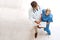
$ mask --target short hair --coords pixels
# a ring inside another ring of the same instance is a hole
[[[31,4],[31,5],[34,9],[37,5],[37,2],[36,1],[32,1]]]
[[[51,10],[50,9],[46,9],[46,14],[48,10],[49,11],[51,12]]]

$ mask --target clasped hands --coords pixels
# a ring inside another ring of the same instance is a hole
[[[40,24],[40,21],[35,21],[35,23]]]

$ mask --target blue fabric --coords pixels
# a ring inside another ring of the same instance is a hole
[[[45,22],[53,22],[53,15],[50,13],[47,17],[46,14],[46,10],[44,8],[42,11],[42,21]]]
[[[50,23],[50,22],[53,22],[53,15],[50,13],[47,17],[46,14],[46,10],[44,8],[42,11],[42,21],[45,22],[49,22],[49,24],[46,25],[46,28],[44,28],[44,32],[45,31],[49,34],[47,35],[51,35],[51,33],[49,29]]]
[[[45,29],[44,27],[44,31],[45,31],[49,34],[47,35],[51,35],[50,29],[49,28],[50,24],[48,24],[47,24]]]

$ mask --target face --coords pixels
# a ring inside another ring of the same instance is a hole
[[[36,8],[32,8],[34,9],[38,9],[38,6],[34,7]]]
[[[46,15],[49,15],[50,13],[50,11],[48,11],[47,10]]]

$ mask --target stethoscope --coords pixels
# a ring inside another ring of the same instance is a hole
[[[40,7],[39,4],[38,7],[40,8],[36,9],[33,9],[33,13],[36,13],[34,12],[39,11],[37,10],[41,8]]]

